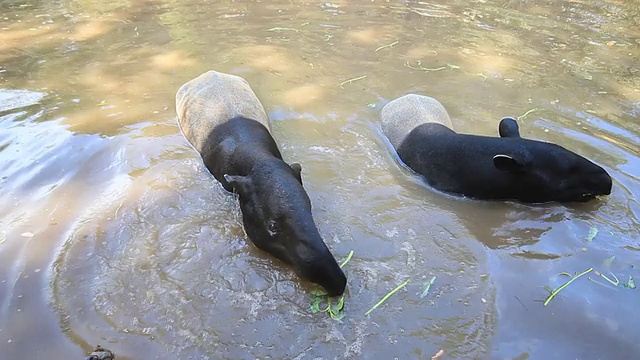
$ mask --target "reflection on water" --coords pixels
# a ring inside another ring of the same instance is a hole
[[[632,358],[640,355],[634,326],[640,319],[633,307],[638,291],[620,286],[638,274],[639,228],[640,132],[640,3],[597,0],[543,2],[528,0],[466,2],[380,1],[287,2],[143,0],[30,2],[13,0],[0,3],[0,308],[0,348],[3,358],[82,358],[96,343],[111,348],[122,358],[429,358],[443,348],[448,358]],[[339,322],[309,311],[311,285],[300,281],[289,269],[253,247],[244,236],[236,200],[213,180],[175,125],[174,94],[181,84],[210,68],[243,76],[250,82],[270,115],[274,135],[287,161],[300,161],[319,231],[338,259],[355,252],[346,269],[349,280],[345,319]],[[605,167],[615,180],[612,196],[588,204],[531,206],[465,200],[434,192],[400,164],[378,128],[379,109],[389,100],[411,91],[441,99],[459,131],[495,135],[500,117],[518,115],[523,136],[560,143]],[[617,288],[594,273],[571,284],[544,308],[545,286],[555,288],[566,281],[560,272],[581,272],[590,267],[621,280]],[[367,317],[362,315],[388,291],[409,278],[410,284]],[[438,277],[427,297],[419,298],[424,284],[434,276]]]

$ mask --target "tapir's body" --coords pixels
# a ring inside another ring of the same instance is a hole
[[[187,139],[200,154],[206,167],[227,190],[238,193],[245,231],[250,239],[257,247],[270,253],[293,267],[301,276],[324,287],[331,296],[343,294],[346,284],[346,277],[320,236],[312,217],[310,200],[302,185],[300,164],[285,164],[269,129],[268,119],[261,104],[245,80],[236,76],[210,71],[182,85],[176,96],[176,106],[181,130]]]
[[[459,134],[452,129],[451,121],[443,106],[435,99],[425,96],[410,94],[391,101],[382,110],[381,114],[383,131],[397,152],[401,160],[417,173],[423,176],[428,184],[439,190],[478,199],[493,200],[516,200],[529,203],[536,203],[552,201],[567,202],[586,201],[596,196],[610,194],[612,183],[611,179],[604,169],[588,160],[556,144],[521,138],[516,120],[509,118],[502,119],[499,127],[500,137],[494,137]]]

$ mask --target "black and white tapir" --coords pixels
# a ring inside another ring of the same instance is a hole
[[[390,102],[381,109],[382,129],[403,162],[424,178],[429,185],[441,191],[477,199],[494,200],[515,200],[526,203],[559,202],[585,202],[597,196],[610,194],[613,180],[604,169],[583,157],[555,144],[521,138],[517,122],[512,118],[503,118],[499,125],[499,137],[494,137],[460,134],[453,131],[451,121],[443,105],[434,98],[410,93]]]
[[[313,220],[310,200],[302,184],[300,164],[294,163],[290,165],[284,162],[277,146],[270,133],[268,118],[260,102],[246,81],[240,77],[213,71],[209,71],[184,84],[176,93],[176,105],[179,125],[185,137],[200,155],[206,167],[227,191],[238,193],[245,232],[256,246],[292,266],[300,276],[324,287],[330,296],[343,294],[346,286],[346,277],[322,239]]]

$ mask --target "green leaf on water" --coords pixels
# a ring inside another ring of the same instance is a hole
[[[319,306],[319,302],[315,302],[314,300],[311,305],[311,309],[312,313],[316,313],[320,312]]]
[[[625,285],[624,283],[624,287],[626,288],[635,289],[636,287],[636,286],[632,277],[630,275],[629,279]]]
[[[588,234],[586,238],[586,241],[591,242],[595,237],[597,235],[598,231],[597,227],[593,226],[590,229]]]
[[[339,320],[345,317],[344,311],[345,299],[344,293],[338,300],[335,306],[332,302],[331,297],[328,296],[327,292],[322,289],[315,289],[310,291],[311,295],[311,301],[310,308],[313,313],[324,312],[328,312],[330,317],[335,320]],[[355,251],[351,250],[348,255],[346,259],[341,263],[340,268],[344,267],[351,259]],[[321,308],[321,306],[325,301],[327,305],[326,308]]]
[[[375,108],[376,106],[376,104],[374,103],[370,103],[366,105],[370,108]]]
[[[329,313],[331,318],[335,320],[340,320],[345,317],[344,316],[344,299],[345,299],[344,295],[342,295],[335,306],[334,307],[329,299],[329,309],[328,307]]]
[[[435,275],[434,277],[430,278],[432,279],[426,283],[425,282],[425,287],[421,295],[420,294],[420,298],[423,298],[427,296],[429,292],[431,286],[434,282],[436,279]]]
[[[325,312],[329,311],[330,301],[328,297],[327,300],[328,304],[326,308],[322,309],[320,306],[323,302],[325,300],[324,296],[313,296],[312,298],[311,307],[311,311],[314,313],[321,312]]]
[[[545,285],[545,286],[542,287],[551,294],[553,293],[553,291],[550,287]]]
[[[574,276],[569,273],[565,272],[562,272],[558,275],[570,276],[568,277],[572,277]]]

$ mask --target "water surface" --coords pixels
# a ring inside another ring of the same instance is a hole
[[[640,3],[636,1],[393,1],[197,1],[193,0],[29,1],[10,0],[0,3],[0,349],[3,359],[83,358],[96,343],[108,347],[124,359],[163,358],[428,359],[443,348],[445,359],[639,358],[637,290],[623,287],[631,277],[639,279],[640,174]],[[339,261],[352,250],[356,253],[345,269],[349,280],[345,319],[339,322],[309,310],[311,285],[300,280],[291,270],[253,247],[244,234],[237,202],[209,174],[177,128],[173,96],[180,85],[210,68],[246,77],[269,113],[275,138],[288,162],[300,162],[319,231]],[[517,203],[471,201],[435,192],[399,163],[379,129],[379,110],[387,101],[410,92],[432,95],[446,106],[458,131],[496,136],[500,117],[517,116],[524,136],[560,144],[603,165],[615,180],[611,196],[586,204],[525,206]],[[555,288],[567,280],[560,272],[579,273],[591,267],[621,284],[614,286],[594,272],[572,283],[544,308],[545,286]],[[363,314],[390,290],[407,279],[409,284],[367,317]],[[428,296],[419,298],[425,283],[437,276]]]

